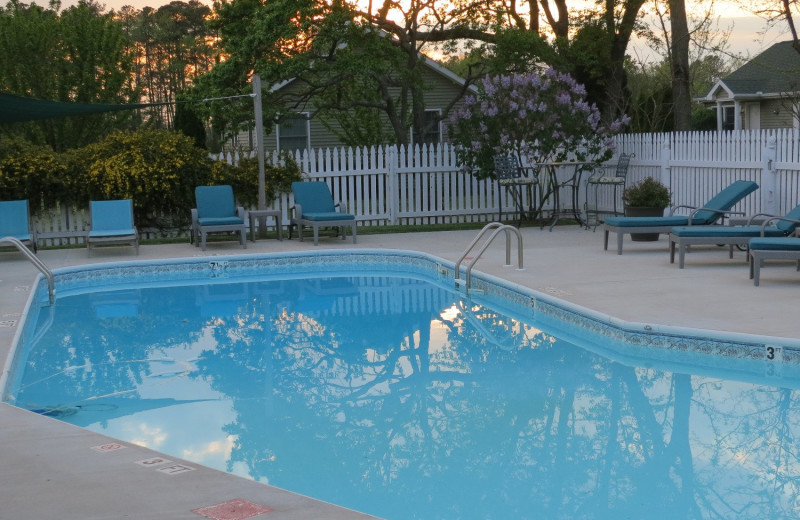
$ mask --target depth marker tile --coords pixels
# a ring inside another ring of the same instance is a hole
[[[250,502],[240,498],[236,498],[220,504],[205,507],[191,510],[194,513],[212,520],[242,520],[256,516],[272,512],[271,508]]]

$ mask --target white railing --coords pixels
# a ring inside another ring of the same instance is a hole
[[[318,149],[296,153],[295,158],[307,178],[327,181],[336,199],[345,204],[361,225],[395,225],[474,222],[486,223],[497,219],[501,204],[505,212],[514,206],[510,195],[493,181],[479,180],[460,169],[452,146],[445,144],[440,146],[421,146],[409,151],[401,147],[389,147]],[[676,204],[701,205],[723,187],[736,179],[753,180],[762,187],[759,191],[747,198],[734,209],[749,214],[761,212],[784,213],[800,202],[800,145],[798,133],[789,129],[755,131],[663,133],[659,134],[629,134],[616,136],[616,152],[635,153],[629,169],[629,184],[653,175],[669,186]],[[81,243],[88,227],[85,208],[60,208],[38,215],[35,220],[43,245]],[[267,208],[281,210],[285,224],[289,218],[288,209],[294,204],[290,194],[282,194]],[[598,201],[601,207],[612,207],[610,191]],[[143,238],[165,235],[163,231],[142,230]],[[236,154],[225,154],[216,159],[237,162]],[[184,230],[172,230],[169,235],[182,236]],[[276,164],[279,159],[276,153],[267,158]],[[569,196],[565,191],[560,200],[568,202]],[[565,178],[573,172],[563,171]]]

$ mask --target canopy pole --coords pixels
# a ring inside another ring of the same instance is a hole
[[[256,151],[258,159],[258,210],[266,210],[265,189],[265,166],[263,125],[262,102],[262,87],[260,75],[254,74],[252,79],[255,120]],[[266,217],[263,217],[259,222],[259,228],[264,229],[266,222]]]

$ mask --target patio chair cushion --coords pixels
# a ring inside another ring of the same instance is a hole
[[[195,190],[195,194],[198,217],[198,221],[202,225],[223,225],[227,223],[243,223],[243,219],[236,216],[236,209],[233,191],[231,185],[220,185],[218,186],[198,186]],[[206,223],[203,219],[225,219],[232,217],[239,221],[214,223]]]
[[[136,228],[121,228],[119,229],[112,229],[94,230],[90,230],[88,235],[90,238],[99,237],[124,236],[125,235],[136,235]]]
[[[329,214],[336,214],[335,205],[330,190],[325,182],[292,182],[292,189],[294,196],[296,202],[301,205],[303,213],[302,218],[314,220],[328,220],[341,219],[342,217],[338,217],[320,218],[324,215]],[[317,219],[311,219],[308,215],[318,215]]]
[[[696,227],[692,226],[684,227],[676,227],[671,230],[672,234],[678,237],[690,238],[691,237],[757,237],[762,236],[762,228],[764,237],[781,237],[786,236],[794,232],[797,226],[796,222],[784,220],[775,220],[775,226],[708,226]],[[785,215],[785,218],[796,221],[800,219],[800,204]]]
[[[239,225],[244,223],[244,219],[240,217],[234,216],[220,216],[218,217],[212,217],[198,218],[198,223],[202,226],[216,226]]]
[[[351,214],[340,213],[336,212],[314,212],[312,213],[306,212],[304,207],[302,218],[306,220],[315,221],[331,221],[350,220],[354,220],[355,216]]]
[[[750,250],[766,250],[789,251],[800,251],[800,239],[793,237],[769,237],[765,238],[754,238],[750,240]]]
[[[608,226],[619,227],[644,228],[642,227],[688,226],[689,222],[688,217],[678,215],[676,216],[646,217],[607,217],[604,221]],[[700,219],[692,219],[692,224],[700,225],[703,221]]]
[[[706,203],[703,207],[713,210],[729,210],[736,201],[740,200],[748,194],[758,189],[758,184],[754,182],[739,180],[731,184],[716,195]],[[692,225],[709,225],[721,218],[721,214],[713,211],[708,211],[700,210],[694,216]],[[696,224],[695,219],[702,221]]]
[[[29,228],[28,207],[28,200],[15,200],[13,201],[0,201],[0,237],[10,236],[22,240],[32,240]]]
[[[673,228],[671,232],[675,236],[684,238],[701,237],[717,238],[740,237],[744,238],[749,237],[757,237],[761,236],[762,226],[720,226],[682,226]],[[778,228],[767,226],[764,230],[764,236],[785,236],[785,232]]]

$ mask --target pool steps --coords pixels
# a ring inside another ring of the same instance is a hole
[[[512,232],[516,234],[518,247],[518,265],[517,270],[521,271],[524,270],[523,261],[523,247],[521,234],[516,227],[498,222],[491,222],[485,226],[476,236],[460,257],[455,267],[455,288],[464,290],[469,293],[471,286],[471,276],[472,270],[477,261],[500,232],[505,232],[506,240],[506,267],[511,266],[511,248],[510,237]],[[485,235],[493,229],[493,232],[484,243],[475,256],[471,258],[466,269],[465,278],[461,279],[461,265],[468,255]]]

